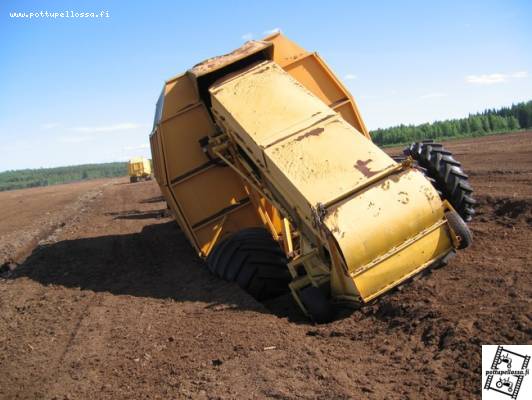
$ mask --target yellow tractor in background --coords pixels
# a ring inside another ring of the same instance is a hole
[[[471,243],[472,237],[466,223],[474,213],[472,191],[459,163],[439,143],[421,142],[406,148],[404,156],[394,160],[374,144],[351,95],[316,52],[308,52],[278,32],[259,41],[250,41],[231,53],[210,59],[167,81],[157,103],[154,126],[150,138],[155,177],[174,216],[186,236],[213,274],[238,284],[260,301],[290,292],[303,312],[317,323],[334,319],[336,303],[359,305],[374,299],[429,267],[444,265],[457,249],[463,249]]]
[[[136,157],[129,160],[128,165],[128,174],[130,179],[130,183],[133,183],[144,180],[151,180],[151,175],[152,171],[151,164],[150,160],[144,157]]]

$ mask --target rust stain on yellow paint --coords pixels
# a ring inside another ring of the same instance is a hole
[[[377,174],[383,170],[383,169],[375,171],[372,171],[368,166],[369,163],[373,161],[373,159],[368,159],[364,161],[358,160],[354,166],[357,170],[361,172],[365,177],[369,178]]]
[[[324,128],[316,128],[303,134],[294,139],[296,141],[301,141],[308,137],[315,136],[319,136],[323,131],[324,133]]]

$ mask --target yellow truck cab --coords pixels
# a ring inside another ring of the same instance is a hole
[[[129,160],[128,165],[128,174],[130,178],[130,184],[141,180],[151,180],[151,164],[149,159],[142,157],[136,157]]]

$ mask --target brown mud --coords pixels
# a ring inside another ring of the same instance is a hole
[[[470,226],[475,237],[473,246],[457,255],[448,266],[441,268],[328,325],[313,325],[304,319],[287,297],[260,304],[237,287],[211,276],[168,214],[155,181],[130,184],[124,178],[0,193],[0,330],[0,399],[69,399],[274,398],[463,399],[480,398],[481,373],[480,366],[481,344],[524,344],[532,342],[531,271],[532,221],[532,132],[446,142],[469,175],[479,201],[478,214]]]

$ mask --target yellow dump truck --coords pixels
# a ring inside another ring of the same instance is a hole
[[[128,163],[128,174],[130,179],[130,183],[134,183],[143,180],[151,180],[151,164],[149,159],[142,157],[137,157],[131,159]]]
[[[359,306],[374,299],[427,268],[444,265],[454,253],[470,244],[472,237],[466,223],[474,213],[472,191],[458,161],[438,143],[417,142],[394,160],[373,143],[352,96],[319,55],[305,50],[278,32],[259,41],[251,41],[229,54],[209,59],[168,80],[157,103],[153,130],[150,137],[155,177],[174,216],[186,236],[213,274],[238,284],[259,300],[267,299],[290,291],[303,312],[318,323],[334,318],[336,304]]]

